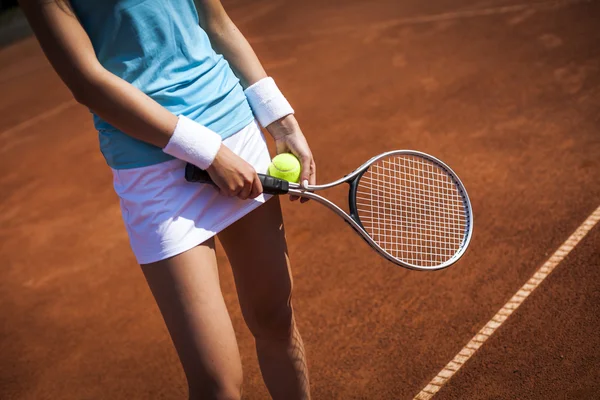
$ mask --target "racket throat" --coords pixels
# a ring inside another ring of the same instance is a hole
[[[347,182],[349,186],[348,202],[349,216],[364,230],[365,228],[361,222],[358,215],[357,198],[357,193],[360,179],[369,168],[367,168],[364,170],[352,180]]]

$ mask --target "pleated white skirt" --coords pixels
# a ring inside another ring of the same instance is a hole
[[[184,177],[185,162],[180,160],[172,160],[147,167],[122,170],[113,170],[113,184],[120,201],[122,216],[129,236],[131,247],[139,263],[146,264],[169,258],[192,248],[212,237],[225,228],[264,203],[269,196],[262,195],[255,199],[243,200],[221,196],[213,185],[187,182]],[[270,158],[264,136],[257,124],[253,122],[240,131],[224,140],[223,144],[251,164],[260,173],[266,173]]]

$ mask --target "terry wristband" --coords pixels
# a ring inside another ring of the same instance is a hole
[[[206,127],[186,117],[181,115],[178,120],[175,130],[168,143],[163,150],[166,153],[177,158],[190,163],[202,169],[206,169],[211,165],[219,150],[221,145],[222,139],[220,135]]]
[[[272,78],[268,77],[260,80],[247,88],[244,92],[255,116],[259,123],[264,127],[266,127],[275,121],[295,112],[287,100],[283,95]]]

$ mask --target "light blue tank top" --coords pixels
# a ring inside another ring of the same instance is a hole
[[[186,116],[210,128],[225,138],[240,130],[254,119],[239,81],[224,58],[213,51],[208,37],[200,26],[196,9],[192,0],[71,0],[72,8],[90,38],[100,63],[109,71],[135,86],[174,114]],[[94,114],[94,124],[99,132],[100,148],[109,166],[115,169],[126,169],[151,165],[173,159],[159,148],[130,137]]]

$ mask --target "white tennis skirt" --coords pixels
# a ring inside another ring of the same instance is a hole
[[[140,264],[146,264],[162,260],[184,252],[200,244],[264,203],[269,196],[261,195],[255,199],[241,200],[237,198],[221,196],[213,185],[187,182],[184,176],[186,162],[177,159],[150,166],[123,170],[112,170],[114,188],[120,199],[122,215],[129,237],[132,250]],[[256,122],[253,122],[240,131],[224,140],[223,144],[252,165],[260,173],[266,173],[270,161],[270,157],[264,137]]]

